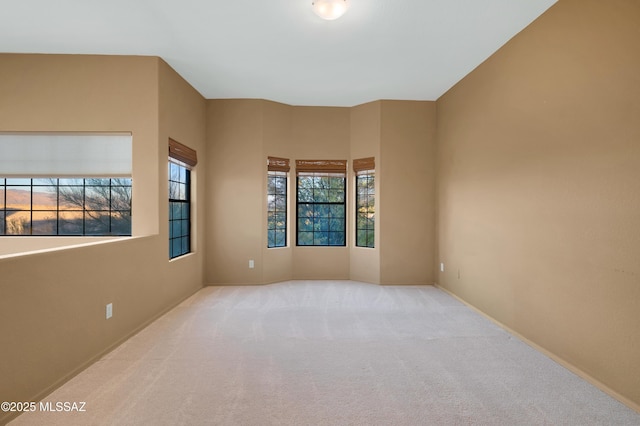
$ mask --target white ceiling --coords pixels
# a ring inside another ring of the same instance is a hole
[[[312,12],[310,0],[0,0],[0,52],[147,55],[160,56],[207,98],[262,98],[294,105],[351,106],[379,99],[435,100],[551,6],[557,0],[351,0],[351,9],[337,21],[323,21]]]

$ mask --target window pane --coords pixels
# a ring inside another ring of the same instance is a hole
[[[342,219],[330,219],[330,223],[329,230],[332,231],[344,231],[344,220]]]
[[[344,212],[345,210],[345,206],[343,205],[331,205],[330,208],[330,213],[332,218],[344,218],[345,216]]]
[[[17,211],[15,212],[6,212],[6,235],[29,235],[31,231],[31,211]]]
[[[344,185],[345,179],[340,177],[331,177],[330,180],[330,187],[333,189],[337,189],[339,190],[344,191]]]
[[[181,239],[177,238],[172,240],[171,239],[172,251],[172,257],[176,257],[181,255],[182,254],[183,254],[182,250],[182,246]]]
[[[53,212],[33,212],[32,217],[32,235],[57,235],[57,214],[54,210]]]
[[[110,188],[102,186],[85,186],[85,208],[91,210],[109,210],[110,206]]]
[[[23,185],[30,186],[31,184],[31,179],[29,178],[6,178],[6,185]]]
[[[304,218],[313,217],[313,205],[307,204],[299,204],[298,207],[298,217],[300,218]]]
[[[314,243],[313,232],[298,232],[298,245],[304,246],[305,245],[314,245]]]
[[[190,217],[190,204],[187,202],[182,202],[184,203],[180,203],[181,211],[181,218],[184,219],[189,219]]]
[[[87,211],[84,216],[85,224],[85,228],[84,235],[109,235],[110,233],[109,227],[110,223],[110,216],[101,212]]]
[[[59,196],[59,210],[83,210],[85,201],[84,200],[84,186],[61,186],[58,188]]]
[[[29,187],[7,186],[6,189],[6,208],[16,210],[31,210],[31,192]]]
[[[298,232],[308,232],[313,231],[314,225],[314,223],[312,219],[308,218],[299,218],[298,221]]]
[[[314,199],[312,201],[322,203],[330,201],[329,200],[329,192],[328,190],[316,189],[313,194]]]
[[[124,212],[111,212],[111,233],[114,235],[131,235],[131,214],[129,210]]]
[[[132,191],[131,186],[121,186],[112,186],[111,191],[111,210],[131,210]]]
[[[286,213],[276,213],[275,216],[275,227],[281,229],[286,229]]]
[[[275,193],[279,195],[285,195],[286,197],[287,191],[287,181],[286,177],[278,177],[276,180],[276,184]]]
[[[33,210],[57,210],[57,186],[33,186]]]
[[[278,247],[282,247],[286,246],[286,231],[282,229],[280,229],[275,231],[275,246]]]
[[[313,189],[303,187],[299,187],[298,190],[298,202],[314,202]]]
[[[63,212],[62,210],[59,214],[59,227],[58,229],[59,235],[82,235],[83,231],[83,216],[82,212]]]
[[[4,211],[0,211],[0,235],[5,235],[5,213]]]
[[[315,232],[314,235],[314,245],[329,245],[329,241],[328,232]]]
[[[330,210],[330,206],[326,204],[317,204],[315,205],[314,206],[314,217],[318,217],[327,218],[329,217]]]
[[[82,179],[68,178],[62,178],[60,179],[59,180],[59,185],[62,186],[83,186],[84,184],[84,180]]]
[[[328,244],[333,245],[340,246],[345,245],[345,234],[342,232],[332,232],[330,233],[329,234],[330,239]]]
[[[314,221],[314,231],[328,231],[329,229],[329,219],[325,218],[315,218]]]

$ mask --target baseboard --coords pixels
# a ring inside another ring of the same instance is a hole
[[[640,413],[640,405],[630,400],[572,364],[522,335],[501,322],[495,319],[450,291],[434,282],[435,287],[443,291],[470,308],[482,316],[518,338],[528,345],[535,349],[597,388],[636,412]]]
[[[188,294],[170,305],[148,319],[111,345],[96,355],[81,364],[76,368],[43,390],[25,401],[38,402],[42,400],[73,378],[102,358],[114,350],[126,341],[137,334],[156,320],[171,310],[202,289],[201,287]],[[0,418],[0,426],[4,425],[18,417],[22,413],[11,412],[7,416]]]

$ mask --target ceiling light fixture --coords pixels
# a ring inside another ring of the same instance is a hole
[[[346,12],[350,5],[350,0],[313,0],[312,5],[313,11],[321,18],[327,20],[334,20],[342,16]]]

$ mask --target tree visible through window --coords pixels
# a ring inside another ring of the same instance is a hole
[[[356,246],[374,248],[375,226],[375,191],[374,172],[372,170],[359,172],[356,176]]]
[[[267,198],[267,209],[268,207],[267,217],[268,248],[281,247],[286,247],[287,217],[287,173],[280,171],[268,171]]]
[[[0,178],[0,235],[75,236],[131,236],[131,178]]]
[[[267,159],[267,248],[287,247],[287,208],[288,174],[290,170],[290,160],[286,158],[274,157],[269,156]]]
[[[356,174],[356,246],[361,247],[374,248],[375,232],[375,161],[374,157],[367,157],[353,160],[353,169]]]
[[[346,246],[346,223],[345,184],[346,178],[344,173],[306,172],[298,172],[297,181],[297,246]]]

